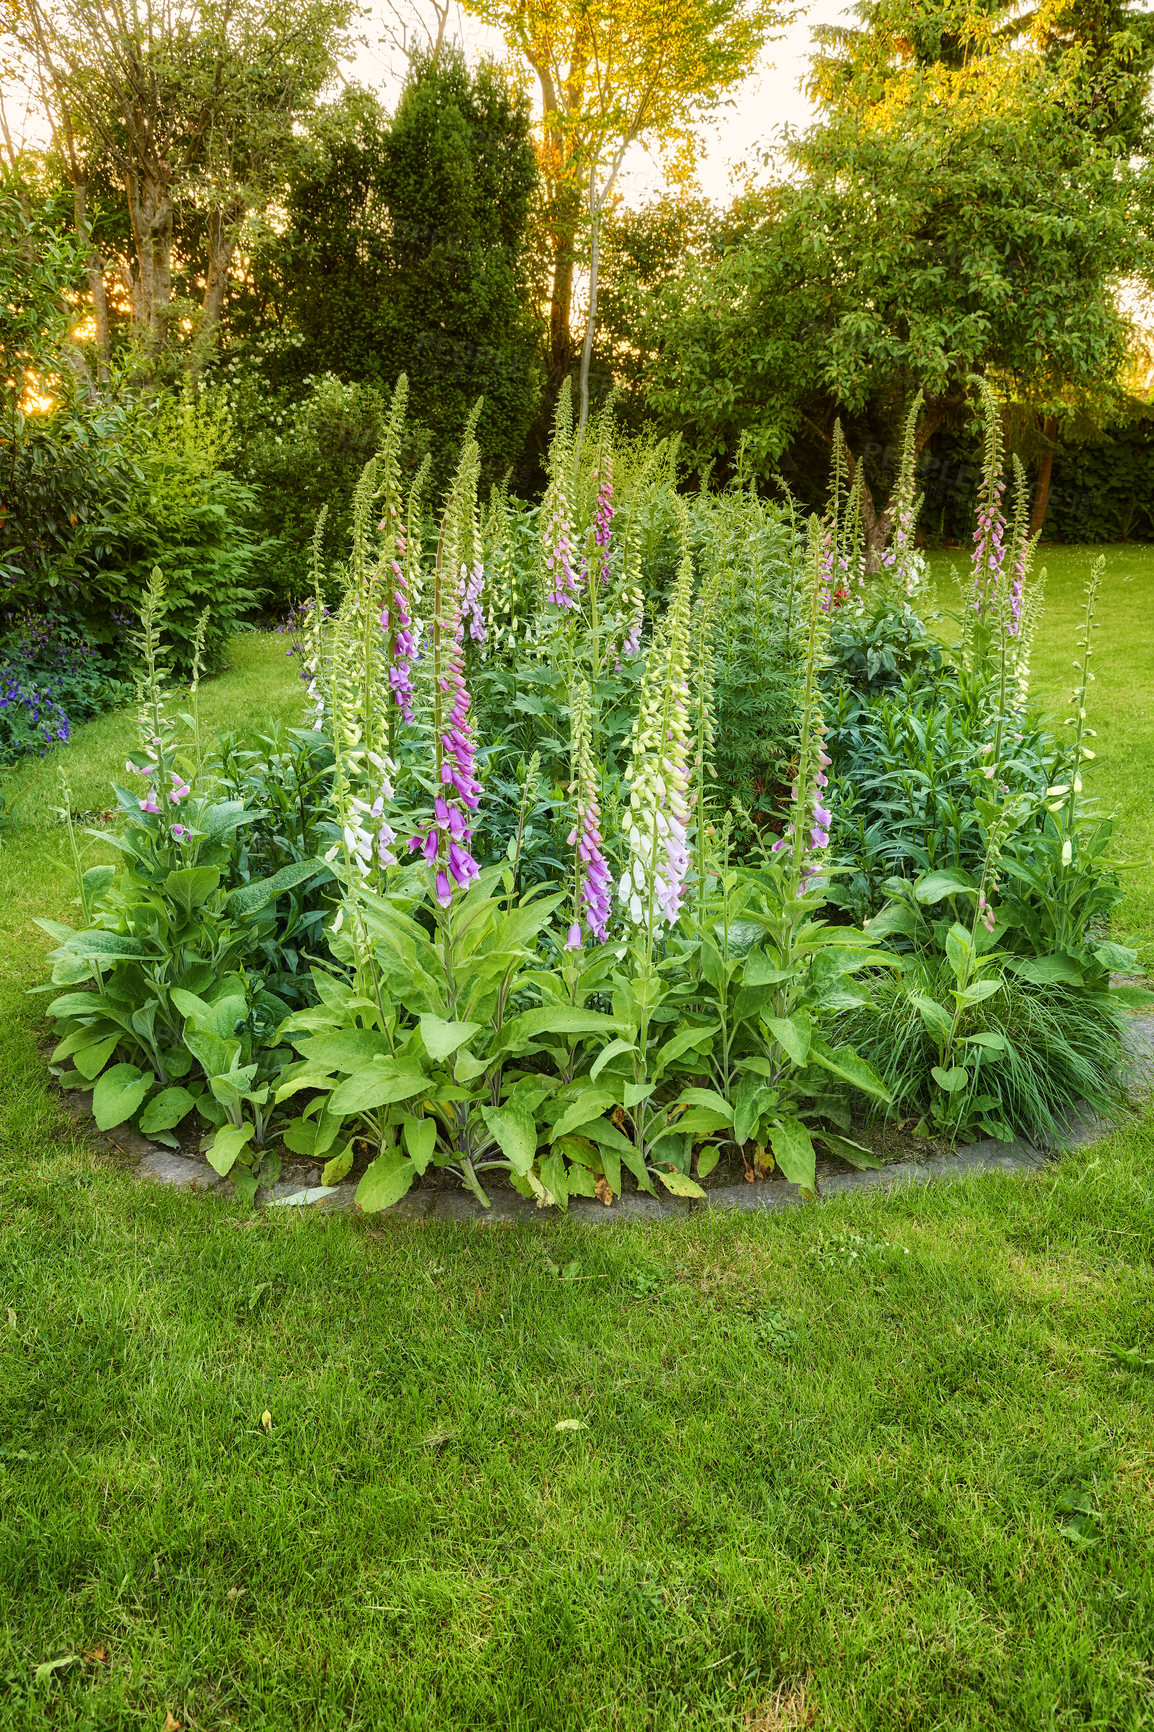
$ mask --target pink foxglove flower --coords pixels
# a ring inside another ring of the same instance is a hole
[[[591,735],[591,699],[588,685],[583,678],[574,682],[571,701],[572,773],[571,791],[575,794],[575,824],[568,837],[569,845],[575,848],[576,913],[579,917],[583,913],[591,933],[599,944],[607,941],[611,902],[612,877],[603,855],[596,766],[593,757]],[[569,932],[580,932],[576,921]]]
[[[594,540],[599,553],[601,582],[608,584],[610,580],[610,554],[612,531],[612,522],[615,512],[613,501],[612,460],[611,453],[606,452],[605,471],[599,483],[595,513]]]
[[[408,844],[411,851],[419,850],[429,864],[437,863],[436,899],[443,908],[449,905],[454,886],[464,889],[480,871],[468,850],[472,835],[471,814],[477,809],[483,788],[475,776],[475,743],[469,715],[471,702],[464,675],[464,624],[461,613],[462,585],[451,592],[442,618],[434,620],[434,678],[438,693],[437,772],[442,791],[434,801],[434,818],[426,833],[413,835]],[[451,697],[451,704],[446,718],[445,699]]]

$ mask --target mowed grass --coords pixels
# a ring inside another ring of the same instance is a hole
[[[70,889],[50,782],[27,789],[0,868],[0,1727],[207,1729],[676,1728],[1144,1728],[1154,1717],[1154,1116],[1032,1178],[977,1180],[767,1216],[592,1228],[558,1218],[511,1230],[262,1214],[144,1184],[72,1125],[44,1083],[42,1021],[24,990],[44,977],[36,912],[68,918]],[[238,642],[233,671],[203,689],[211,726],[296,714],[300,698],[279,638]],[[99,808],[133,738],[130,716],[85,728],[66,757],[75,806]]]
[[[1147,966],[1154,966],[1154,547],[1116,546],[1089,548],[1042,546],[1035,557],[1035,570],[1046,570],[1045,605],[1031,660],[1032,692],[1049,713],[1058,738],[1069,737],[1060,724],[1068,714],[1085,599],[1085,582],[1099,556],[1105,563],[1097,607],[1089,722],[1099,733],[1091,743],[1098,756],[1084,777],[1087,793],[1097,800],[1099,813],[1116,817],[1113,851],[1126,894],[1115,918],[1115,935],[1135,941]],[[965,577],[969,569],[966,552],[930,554],[930,563],[941,604],[956,608],[959,594],[950,580],[951,566]]]

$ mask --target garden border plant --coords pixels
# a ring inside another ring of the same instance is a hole
[[[382,444],[358,484],[340,606],[326,613],[317,535],[312,604],[302,613],[306,719],[294,763],[316,765],[312,816],[294,813],[287,864],[252,882],[245,832],[275,834],[268,809],[229,796],[235,742],[213,757],[200,738],[195,647],[190,711],[171,716],[162,643],[163,583],[154,573],[139,633],[142,794],[116,789],[127,827],[115,840],[124,864],[78,872],[83,932],[52,925],[63,1037],[53,1056],[68,1086],[92,1086],[96,1122],[169,1137],[195,1111],[210,1164],[249,1201],[277,1176],[276,1136],[338,1183],[368,1151],[356,1198],[364,1209],[391,1207],[431,1170],[453,1175],[484,1205],[494,1176],[540,1206],[637,1190],[698,1199],[723,1145],[737,1149],[754,1177],[774,1170],[813,1196],[819,1147],[855,1168],[879,1165],[854,1131],[854,1100],[885,1112],[910,1083],[877,1033],[892,1003],[909,1004],[932,1051],[915,1068],[926,1134],[1060,1135],[1058,1103],[1033,1088],[1020,1049],[1080,1026],[1067,1072],[1093,1106],[1119,1101],[1123,1031],[1103,971],[1131,954],[1085,931],[1111,900],[1077,807],[1077,767],[1036,787],[1012,785],[1010,743],[1021,734],[1031,601],[1022,489],[1005,550],[999,422],[984,385],[988,459],[961,665],[979,725],[967,748],[980,866],[886,881],[890,903],[865,931],[838,918],[825,689],[831,619],[864,606],[860,508],[836,479],[828,511],[764,589],[765,508],[741,487],[687,505],[658,452],[617,461],[610,411],[581,435],[563,394],[534,539],[513,541],[511,504],[500,492],[482,514],[473,412],[434,536],[423,519],[424,467],[406,497],[401,478],[407,387],[399,381]],[[753,571],[756,630],[786,642],[796,695],[779,817],[751,814],[732,789],[724,812],[714,791],[722,647],[742,606],[725,577],[735,555]],[[904,463],[883,595],[906,595],[914,584],[912,460]],[[496,837],[486,830],[485,778],[499,764],[518,795]],[[549,808],[544,870],[526,874],[531,812]],[[1012,1002],[1045,1000],[1046,1017],[999,1026],[988,1006]],[[503,729],[473,696],[480,683],[509,694]],[[565,781],[538,799],[542,762],[564,767]],[[711,554],[694,533],[709,516],[726,531]],[[1083,676],[1074,756],[1087,755]],[[1016,861],[1014,898],[993,899]],[[1043,883],[1038,849],[1054,855]]]

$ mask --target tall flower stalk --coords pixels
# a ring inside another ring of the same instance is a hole
[[[631,759],[626,772],[630,803],[624,819],[624,839],[629,863],[620,883],[619,894],[627,918],[650,935],[678,921],[688,868],[687,833],[688,820],[689,634],[693,573],[685,511],[681,505],[682,557],[668,610],[652,641],[632,732]]]
[[[455,888],[464,889],[477,876],[478,867],[470,851],[474,818],[483,791],[475,773],[475,740],[470,716],[471,700],[465,676],[465,625],[462,610],[469,565],[461,557],[473,517],[480,451],[469,431],[447,503],[438,546],[433,588],[430,651],[433,706],[434,804],[432,821],[410,839],[409,848],[420,853],[434,871],[435,900],[442,910],[449,907]]]
[[[612,876],[603,854],[597,770],[592,750],[591,699],[588,682],[578,675],[571,690],[571,790],[575,822],[567,840],[574,849],[574,917],[567,936],[567,949],[582,948],[582,919],[596,943],[606,943],[611,909]]]
[[[821,698],[820,674],[826,660],[825,651],[828,634],[828,611],[825,605],[824,530],[815,517],[810,520],[808,563],[810,571],[803,680],[799,715],[796,776],[791,789],[791,801],[783,836],[773,845],[773,852],[785,854],[789,863],[790,893],[795,899],[804,895],[818,878],[821,859],[829,845],[832,816],[827,803],[829,757],[825,750],[826,729]]]
[[[567,613],[578,606],[579,584],[573,568],[574,550],[574,453],[570,381],[564,380],[559,396],[548,463],[549,479],[540,513],[540,556],[543,574],[544,599]]]
[[[906,598],[912,598],[920,585],[924,563],[915,545],[915,532],[924,497],[917,491],[916,478],[917,461],[916,434],[924,399],[919,389],[911,404],[904,423],[899,470],[894,500],[892,527],[888,545],[880,559],[895,589]]]
[[[976,380],[983,422],[983,457],[972,559],[973,610],[979,619],[985,618],[995,606],[1002,586],[1006,556],[1005,539],[1006,527],[1002,504],[1005,485],[1003,475],[1004,447],[1000,407],[988,382],[981,376]]]

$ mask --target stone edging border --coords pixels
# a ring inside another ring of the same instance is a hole
[[[902,1185],[923,1185],[973,1174],[1038,1172],[1065,1150],[1039,1150],[1021,1140],[1006,1145],[990,1139],[960,1146],[954,1153],[922,1161],[909,1159],[876,1169],[852,1170],[823,1178],[817,1201],[865,1190],[886,1190]],[[797,1186],[777,1180],[718,1187],[707,1191],[704,1200],[627,1193],[607,1206],[579,1196],[569,1199],[568,1216],[590,1223],[679,1218],[706,1210],[753,1212],[787,1209],[802,1202]],[[487,1211],[466,1191],[416,1190],[380,1215],[403,1220],[469,1222],[489,1226],[558,1217],[512,1191],[497,1191]],[[226,1184],[204,1160],[173,1153],[132,1132],[104,1133],[104,1140],[137,1162],[136,1176],[179,1189],[195,1191],[219,1190]],[[355,1185],[346,1182],[334,1187],[310,1186],[282,1182],[258,1191],[257,1206],[303,1208],[320,1214],[355,1210]],[[1148,1081],[1154,1061],[1154,1018],[1135,1019],[1134,1081]],[[1099,1139],[1116,1127],[1103,1121],[1072,1116],[1064,1149]],[[77,1121],[92,1125],[89,1097],[63,1095],[64,1104]]]

